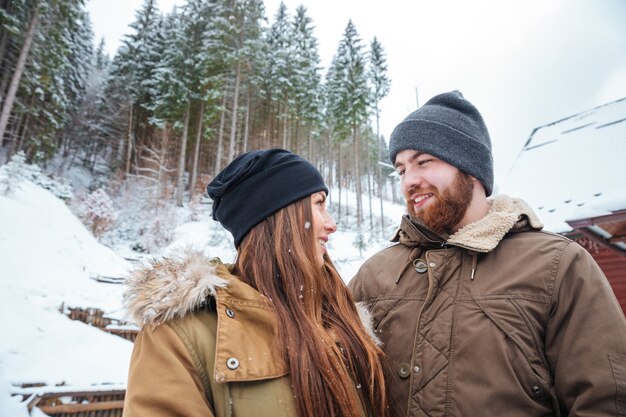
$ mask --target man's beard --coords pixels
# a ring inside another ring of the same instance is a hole
[[[452,186],[446,188],[441,192],[435,187],[423,190],[417,187],[408,190],[407,197],[416,193],[433,193],[432,201],[424,208],[416,211],[411,200],[407,200],[407,209],[410,216],[420,220],[433,231],[439,234],[448,233],[462,220],[471,202],[473,193],[474,185],[470,176],[462,172],[458,172]]]

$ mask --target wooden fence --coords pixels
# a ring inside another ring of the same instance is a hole
[[[37,384],[30,384],[13,388],[12,396],[22,396],[22,402],[26,402],[29,412],[36,407],[46,414],[52,417],[122,417],[125,390],[124,386],[99,386],[92,389],[78,389],[67,386],[32,386]]]
[[[46,386],[42,383],[30,383],[13,387],[12,396],[22,396],[21,401],[27,404],[29,412],[34,408],[38,408],[44,413],[52,417],[122,417],[125,390],[125,386],[109,385],[102,385],[91,388],[63,386]],[[137,327],[124,321],[106,316],[103,310],[95,308],[66,307],[63,303],[58,310],[73,320],[77,320],[98,328],[104,331],[124,338],[134,342],[139,331]]]
[[[70,307],[66,308],[62,305],[60,309],[63,312],[71,319],[81,321],[107,332],[124,338],[133,342],[135,341],[139,330],[136,326],[121,320],[106,317],[104,311],[97,308],[87,307],[89,308]]]

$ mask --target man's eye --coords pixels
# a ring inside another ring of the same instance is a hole
[[[426,159],[418,161],[418,165],[421,166],[425,165],[426,164],[431,161],[433,160],[431,159]]]
[[[404,169],[399,169],[397,170],[396,171],[397,175],[401,176],[404,175],[405,171]]]

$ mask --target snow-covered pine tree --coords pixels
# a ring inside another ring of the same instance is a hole
[[[380,162],[386,154],[384,147],[385,143],[380,134],[380,109],[379,105],[381,100],[388,95],[391,82],[387,74],[387,64],[385,52],[382,46],[375,36],[370,44],[369,61],[369,81],[371,88],[371,97],[370,102],[374,111],[376,126],[376,139],[375,154],[377,181],[380,206],[381,236],[385,238],[385,224],[383,210],[383,193],[384,181]]]
[[[194,69],[193,73],[197,80],[191,87],[194,88],[192,94],[196,103],[196,120],[195,145],[193,151],[191,167],[189,178],[189,202],[193,202],[199,166],[200,145],[204,134],[203,130],[207,97],[207,91],[210,87],[211,56],[204,46],[206,37],[210,35],[210,28],[215,5],[210,2],[206,1],[193,0],[188,2],[186,6],[190,11],[190,15],[196,17],[197,23],[188,26],[188,30],[194,42],[187,42],[190,47],[194,65]]]
[[[280,143],[273,143],[272,146],[280,146],[286,149],[290,148],[289,134],[288,130],[289,122],[293,108],[294,71],[292,58],[293,52],[293,27],[290,23],[290,18],[286,6],[281,2],[277,11],[274,16],[274,20],[267,34],[268,53],[269,53],[265,88],[269,103],[270,114],[268,132],[270,137],[280,138]]]
[[[182,25],[180,11],[176,9],[164,17],[159,34],[156,39],[155,48],[161,58],[154,71],[154,97],[151,102],[152,117],[149,121],[151,125],[163,128],[165,124],[179,124],[175,127],[180,128],[180,120],[184,117],[185,105],[183,100],[185,84],[185,79],[179,77],[183,71],[183,56],[180,49],[180,45],[184,36],[182,32]]]
[[[124,36],[121,46],[112,64],[112,82],[116,87],[117,94],[126,99],[128,118],[126,149],[124,156],[124,171],[126,175],[130,174],[133,151],[143,144],[152,134],[152,126],[149,121],[153,114],[154,100],[158,82],[156,74],[159,70],[162,59],[160,45],[162,18],[155,0],[145,0],[140,9],[136,12],[135,19],[130,25],[134,32]]]
[[[12,156],[11,160],[6,164],[0,167],[0,195],[6,196],[10,196],[15,190],[20,188],[20,183],[27,175],[28,170],[26,164],[26,158],[23,152],[20,151]]]
[[[29,20],[29,15],[34,4],[31,1],[19,0],[8,1],[4,0],[0,9],[0,103],[3,103],[6,97],[8,88],[21,51],[20,44],[23,40]],[[2,141],[0,141],[0,146],[2,145]]]
[[[0,68],[3,74],[0,83],[0,96],[2,105],[0,109],[0,146],[4,146],[4,138],[16,98],[21,79],[24,72],[33,42],[39,26],[40,12],[37,3],[19,0],[8,4],[1,9],[0,15],[1,19],[0,24],[1,31],[0,50]],[[12,49],[20,50],[18,54],[12,53]],[[10,139],[16,141],[15,134]]]
[[[225,44],[227,52],[226,61],[231,69],[233,83],[229,146],[228,151],[228,162],[235,158],[237,146],[240,106],[239,102],[242,89],[249,83],[249,76],[258,58],[257,52],[261,47],[261,28],[260,23],[264,13],[263,3],[259,0],[242,0],[233,2],[230,11],[229,20],[231,24],[226,32]]]
[[[262,110],[261,100],[264,69],[267,64],[268,48],[263,35],[265,30],[259,26],[262,19],[259,18],[254,29],[258,34],[248,39],[245,43],[245,53],[246,61],[244,66],[245,74],[241,90],[241,97],[245,99],[245,105],[242,105],[243,121],[243,131],[240,135],[240,152],[244,152],[248,151],[251,145],[257,148],[262,147],[259,135],[254,135],[256,140],[251,144],[251,131],[256,127],[252,123],[256,121],[256,126],[263,126],[262,120],[264,116]]]
[[[352,157],[356,197],[357,201],[357,226],[360,230],[362,223],[362,195],[360,162],[363,158],[361,156],[360,137],[359,132],[368,116],[368,108],[369,92],[367,82],[366,61],[361,40],[351,19],[347,25],[334,58],[332,66],[332,77],[331,81],[335,90],[331,94],[331,103],[335,127],[339,140],[352,139],[353,153]]]
[[[195,130],[195,145],[191,159],[186,165],[191,165],[189,187],[189,197],[191,200],[196,189],[199,166],[201,143],[206,134],[213,132],[212,125],[223,112],[222,106],[224,87],[224,82],[228,74],[227,68],[232,65],[229,56],[231,48],[227,41],[230,28],[235,12],[230,9],[240,3],[223,2],[212,0],[194,0],[188,2],[184,9],[183,18],[184,46],[182,50],[185,58],[187,78],[187,89],[193,108],[196,123],[189,130]],[[181,157],[179,169],[184,166]],[[182,195],[178,194],[177,201],[181,201]]]
[[[292,59],[294,63],[294,106],[295,126],[293,135],[300,146],[295,150],[299,153],[304,153],[307,158],[312,159],[320,154],[313,152],[312,135],[319,139],[319,133],[321,121],[321,88],[320,61],[317,38],[313,35],[313,23],[304,6],[299,6],[296,10],[293,22],[293,51],[294,55]]]
[[[94,51],[93,42],[93,34],[88,14],[83,10],[78,16],[78,20],[74,29],[66,33],[68,45],[72,45],[67,55],[67,66],[60,71],[70,82],[67,86],[67,96],[72,106],[69,115],[69,119],[62,132],[61,146],[66,165],[71,166],[78,158],[82,164],[94,173],[97,157],[104,149],[100,125],[98,121],[102,116],[100,111],[101,103],[104,97],[104,77],[107,71],[105,58],[97,54],[104,54],[102,41],[98,50]]]
[[[68,124],[83,97],[84,91],[84,82],[88,69],[87,61],[82,57],[91,55],[92,41],[91,27],[82,0],[56,0],[52,1],[26,2],[28,6],[20,8],[21,14],[29,25],[15,35],[16,44],[21,48],[20,57],[15,65],[0,119],[11,120],[9,137],[12,141],[7,157],[20,149],[24,149],[30,160],[41,159],[45,160],[52,155],[61,141],[64,129]],[[0,120],[0,126],[5,123]]]
[[[213,55],[222,57],[223,68],[221,72],[224,76],[220,80],[222,85],[219,121],[213,173],[218,174],[225,162],[229,162],[240,149],[247,148],[246,140],[249,126],[245,124],[250,122],[249,108],[253,98],[249,96],[255,90],[259,80],[258,71],[259,63],[263,56],[261,51],[263,47],[260,37],[262,32],[261,23],[263,16],[263,3],[259,0],[237,0],[223,2],[220,17],[213,27],[214,35],[210,37],[210,49],[219,51]],[[244,133],[241,133],[241,114],[243,114]],[[228,145],[226,150],[224,142],[228,133]],[[245,96],[246,102],[245,108],[240,103]]]
[[[342,184],[343,174],[342,170],[341,155],[342,140],[340,138],[344,136],[340,134],[343,122],[335,111],[339,105],[340,95],[341,73],[339,65],[337,53],[336,52],[329,68],[326,73],[325,80],[322,86],[323,112],[323,123],[326,133],[327,140],[325,157],[328,161],[327,177],[326,181],[329,186],[337,188],[338,192],[337,199],[337,222],[340,223],[342,214],[341,204]],[[331,201],[335,199],[331,194]]]
[[[117,129],[115,124],[111,125],[112,111],[109,98],[105,91],[110,69],[110,60],[104,49],[104,39],[101,39],[98,46],[91,57],[90,70],[85,82],[85,90],[84,97],[70,124],[65,130],[63,155],[66,157],[62,169],[69,169],[77,159],[94,174],[98,159],[104,160],[118,136],[123,134],[123,129]],[[115,165],[115,155],[109,155],[108,162]]]
[[[184,103],[184,110],[182,122],[182,134],[179,140],[178,155],[178,161],[176,171],[176,204],[182,207],[183,203],[185,170],[186,166],[187,145],[189,133],[189,128],[194,102],[198,100],[198,86],[201,68],[199,64],[203,57],[200,50],[205,23],[203,16],[198,14],[202,9],[203,0],[190,0],[185,6],[179,16],[179,28],[169,40],[169,44],[177,50],[171,55],[175,58],[168,62],[176,78],[180,80],[177,99],[180,104]]]
[[[179,12],[175,9],[162,19],[157,27],[158,33],[151,41],[151,55],[161,57],[152,70],[153,78],[150,82],[150,101],[141,104],[150,114],[146,122],[150,132],[150,136],[136,142],[135,151],[135,160],[133,172],[128,174],[127,178],[135,178],[139,183],[144,184],[143,189],[147,198],[146,207],[157,211],[160,199],[164,197],[167,187],[168,173],[175,171],[168,167],[170,148],[172,142],[173,131],[172,127],[178,122],[184,113],[184,107],[180,99],[183,80],[179,79],[179,73],[174,70],[180,58],[177,41],[181,37]],[[131,74],[126,74],[115,72],[110,85],[115,87],[113,91],[117,92]],[[124,44],[118,55],[126,56],[126,48]],[[116,71],[121,67],[116,65]]]

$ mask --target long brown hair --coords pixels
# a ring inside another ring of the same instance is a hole
[[[366,415],[388,416],[387,399],[381,363],[382,352],[367,333],[361,322],[352,298],[330,259],[325,254],[322,268],[317,262],[316,240],[312,229],[304,224],[312,219],[311,198],[307,197],[278,211],[253,228],[242,241],[233,271],[239,277],[271,300],[277,319],[277,343],[288,366],[299,417],[346,417],[361,416],[361,410],[365,410]]]

